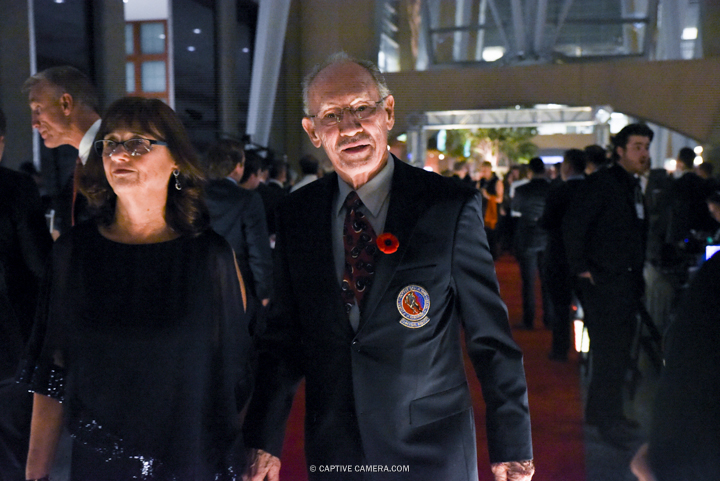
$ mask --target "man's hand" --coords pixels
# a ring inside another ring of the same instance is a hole
[[[243,477],[243,481],[279,481],[279,476],[281,464],[280,459],[274,456],[269,453],[259,449],[252,449],[249,454],[249,465]]]
[[[497,463],[491,464],[491,469],[494,475],[495,481],[529,481],[531,480],[535,470],[533,460],[527,460],[525,461],[516,461]]]
[[[648,462],[648,444],[646,443],[641,446],[632,460],[630,466],[632,473],[641,481],[654,481],[656,480]]]

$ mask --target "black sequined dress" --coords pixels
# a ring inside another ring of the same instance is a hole
[[[34,333],[19,379],[30,384],[32,391],[61,399],[65,407],[66,425],[74,440],[71,476],[74,481],[129,479],[196,481],[239,479],[245,464],[239,414],[251,393],[250,342],[232,251],[223,238],[211,231],[156,244],[127,245],[105,239],[93,223],[76,227],[56,242]]]

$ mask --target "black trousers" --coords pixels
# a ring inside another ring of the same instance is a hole
[[[571,346],[572,332],[572,321],[571,310],[573,289],[573,285],[568,270],[560,268],[556,265],[551,265],[546,258],[543,268],[543,278],[548,297],[552,305],[553,313],[551,321],[552,337],[552,343],[551,354],[557,358],[565,358]]]
[[[11,378],[0,382],[0,481],[23,481],[25,477],[25,468],[28,452],[33,397],[24,385],[18,384]]]
[[[634,272],[630,272],[592,284],[586,279],[580,282],[586,324],[590,339],[590,347],[592,355],[592,371],[585,412],[586,422],[595,423],[616,419],[623,416],[623,388],[629,364],[631,347],[638,320],[637,316],[642,292],[642,275]]]
[[[535,282],[541,272],[541,267],[543,263],[544,250],[534,249],[528,249],[516,254],[520,270],[522,287],[523,324],[529,328],[533,327],[536,313],[535,304]],[[543,311],[543,324],[548,327],[551,325],[552,311],[552,303],[549,296],[541,275],[541,287]]]

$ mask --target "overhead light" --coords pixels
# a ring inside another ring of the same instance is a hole
[[[187,49],[188,51],[193,52],[197,49],[193,46],[188,46]]]
[[[201,29],[197,28],[196,27],[193,31],[193,33],[198,34],[202,33],[201,32]]]
[[[704,160],[703,157],[698,155],[694,159],[693,165],[696,166],[697,166],[703,163]]]
[[[699,145],[695,147],[694,148],[694,152],[698,155],[702,154],[703,152],[703,146]]]
[[[249,53],[249,51],[250,51],[248,47],[244,47],[242,50],[243,53]]]
[[[505,47],[487,47],[483,49],[482,56],[483,60],[487,62],[492,62],[497,60],[503,57],[505,53]]]
[[[64,3],[64,0],[54,0],[55,3],[60,4]]]
[[[682,40],[693,40],[697,39],[698,35],[698,29],[694,27],[687,27],[683,29],[682,36],[681,35]]]

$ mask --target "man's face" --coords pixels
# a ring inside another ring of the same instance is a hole
[[[708,209],[713,219],[717,221],[718,222],[720,222],[720,204],[719,204],[715,202],[708,202]]]
[[[625,148],[617,147],[616,151],[620,158],[618,163],[627,170],[630,174],[641,174],[648,170],[650,161],[649,151],[650,141],[650,137],[635,135],[630,135],[627,144]]]
[[[1,162],[4,151],[5,144],[4,140],[4,136],[0,136],[0,160]]]
[[[69,143],[68,136],[70,125],[70,108],[67,101],[68,94],[62,94],[57,88],[45,81],[41,81],[30,89],[29,100],[31,111],[31,125],[39,132],[47,148],[54,148]]]
[[[561,177],[563,180],[567,180],[569,178],[570,174],[571,167],[568,161],[563,161],[560,168],[560,173]]]
[[[242,185],[242,187],[248,190],[254,190],[258,187],[261,182],[261,180],[260,176],[256,173],[255,174],[251,174]]]
[[[492,167],[487,165],[481,165],[480,170],[480,177],[484,179],[489,180],[492,176]]]
[[[303,127],[315,147],[323,147],[338,174],[344,179],[364,177],[368,180],[383,168],[388,157],[388,134],[394,124],[394,100],[391,95],[381,102],[374,113],[361,120],[351,113],[347,108],[356,108],[362,105],[375,105],[381,98],[373,78],[366,69],[352,62],[345,62],[329,66],[320,72],[311,85],[309,92],[309,112],[316,117],[303,119]],[[323,125],[320,119],[333,109],[343,109],[340,122],[330,125]]]

